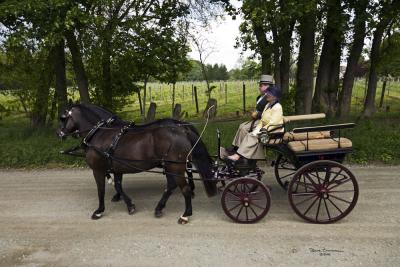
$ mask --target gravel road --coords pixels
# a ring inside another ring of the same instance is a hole
[[[183,212],[184,202],[179,191],[175,192],[168,203],[164,217],[157,219],[153,217],[153,210],[162,193],[165,181],[162,175],[146,174],[127,175],[124,180],[124,189],[135,201],[137,212],[128,216],[125,204],[109,202],[114,191],[110,185],[106,190],[106,211],[103,218],[94,222],[89,217],[97,206],[97,190],[90,170],[46,170],[30,171],[0,170],[0,266],[249,266],[400,266],[400,167],[368,167],[350,166],[360,184],[360,196],[357,206],[348,217],[332,225],[317,225],[304,222],[291,210],[285,193],[273,179],[272,169],[266,167],[263,181],[272,187],[272,207],[267,216],[257,224],[243,225],[233,223],[222,211],[219,196],[207,198],[201,184],[197,183],[196,196],[193,202],[194,213],[189,224],[184,226],[176,224],[178,217]]]

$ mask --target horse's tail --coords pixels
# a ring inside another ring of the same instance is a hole
[[[193,147],[192,154],[192,160],[194,164],[198,170],[200,176],[203,180],[206,192],[208,196],[213,196],[217,194],[217,188],[215,179],[212,171],[213,165],[213,161],[207,150],[206,146],[200,138],[199,140],[199,135],[194,127],[190,125],[189,127],[188,136],[191,143]]]

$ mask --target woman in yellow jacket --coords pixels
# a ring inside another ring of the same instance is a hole
[[[235,161],[239,160],[241,156],[248,159],[261,159],[265,158],[264,150],[262,144],[259,144],[258,139],[258,135],[261,129],[263,128],[270,132],[283,124],[283,112],[282,107],[279,101],[281,94],[280,90],[275,87],[269,87],[266,93],[266,97],[268,102],[261,116],[261,120],[253,131],[247,134],[240,144],[237,153],[227,157],[231,160]],[[278,132],[283,131],[283,128],[280,128],[275,131]]]

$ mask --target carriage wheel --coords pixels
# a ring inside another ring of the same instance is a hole
[[[282,188],[286,190],[288,189],[288,186],[293,176],[297,170],[296,169],[294,165],[285,157],[281,154],[279,154],[276,160],[274,165],[275,177],[277,181]]]
[[[234,221],[240,223],[254,223],[262,219],[268,212],[270,207],[271,201],[270,193],[266,186],[261,182],[255,179],[249,178],[237,178],[226,185],[226,187],[221,197],[221,201],[222,207],[226,215]]]
[[[297,171],[289,185],[288,192],[289,201],[294,211],[302,218],[310,222],[317,223],[333,223],[347,216],[355,206],[358,198],[359,191],[357,182],[353,174],[345,167],[337,162],[322,160],[309,163],[302,167]]]

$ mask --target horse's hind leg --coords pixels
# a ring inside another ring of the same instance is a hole
[[[122,174],[118,173],[115,173],[114,176],[115,190],[116,188],[117,193],[113,198],[114,200],[114,198],[117,194],[122,197],[124,201],[127,206],[128,212],[130,215],[134,213],[136,209],[135,210],[135,205],[133,204],[131,199],[126,194],[123,190],[122,187]]]
[[[188,165],[189,169],[186,170],[187,176],[188,174],[188,179],[189,185],[191,189],[192,194],[192,198],[196,197],[194,192],[195,186],[193,178],[193,172],[191,170],[192,166],[189,162]]]
[[[180,188],[185,200],[185,210],[178,220],[178,223],[183,224],[185,224],[189,222],[189,218],[188,217],[192,215],[192,191],[190,185],[186,182],[186,178],[181,176],[177,177],[177,183]]]
[[[97,185],[98,194],[99,206],[97,210],[92,214],[91,218],[95,220],[101,218],[105,209],[104,199],[105,193],[105,172],[96,170],[93,170],[93,174]]]
[[[116,180],[118,179],[115,173],[114,176],[114,187],[116,191],[115,195],[112,197],[111,201],[114,202],[119,202],[121,199],[121,195],[118,191]],[[121,173],[120,180],[121,185],[122,183],[122,175]]]
[[[173,191],[177,186],[174,176],[168,174],[166,175],[167,181],[167,186],[163,193],[162,197],[158,203],[155,209],[155,215],[156,217],[160,217],[163,215],[162,211],[165,207],[168,200]]]

